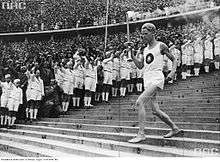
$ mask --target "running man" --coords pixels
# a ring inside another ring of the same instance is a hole
[[[153,114],[160,118],[164,122],[173,129],[169,133],[164,136],[164,138],[170,138],[180,133],[181,131],[174,123],[167,114],[160,110],[156,97],[157,92],[164,87],[164,82],[165,78],[162,72],[163,68],[163,55],[166,55],[173,63],[171,72],[168,75],[166,79],[168,80],[173,78],[175,74],[177,66],[177,62],[174,56],[170,54],[167,46],[163,43],[155,40],[156,27],[150,23],[145,23],[141,29],[141,34],[142,40],[146,47],[144,48],[143,53],[139,55],[139,58],[135,57],[132,51],[132,58],[134,62],[139,69],[143,69],[144,86],[145,90],[139,97],[136,102],[136,105],[138,109],[139,127],[139,131],[136,137],[127,142],[133,143],[137,143],[142,141],[146,139],[144,132],[146,115],[145,107],[149,106],[152,108]]]

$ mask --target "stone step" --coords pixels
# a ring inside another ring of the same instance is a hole
[[[220,88],[218,92],[217,90],[214,92],[210,92],[206,93],[202,92],[193,92],[189,91],[183,92],[176,92],[172,91],[164,92],[163,90],[163,93],[158,93],[157,97],[158,99],[166,97],[174,99],[189,98],[193,98],[198,99],[196,98],[202,97],[206,98],[215,97],[219,98],[220,96]],[[112,98],[111,100],[112,102],[116,101],[120,101],[122,100],[126,101],[131,99],[133,100],[137,100],[140,95],[128,95],[124,98],[118,98],[120,97],[115,98]]]
[[[135,108],[122,108],[118,109],[106,108],[99,108],[81,109],[76,109],[70,110],[69,109],[68,114],[73,115],[77,115],[81,114],[86,115],[104,115],[111,114],[115,115],[122,114],[136,114],[138,113],[138,109],[134,107]],[[220,108],[193,108],[193,111],[192,108],[177,108],[179,109],[168,107],[161,107],[159,108],[169,114],[189,115],[193,114],[198,115],[213,115],[220,116]],[[151,113],[153,109],[147,108],[145,109],[147,113]]]
[[[42,138],[38,138],[30,136],[26,136],[22,135],[7,133],[3,133],[1,134],[0,134],[2,138],[3,139],[7,141],[12,141],[23,144],[29,143],[27,144],[32,145],[40,147],[49,149],[52,151],[57,151],[61,152],[62,157],[72,157],[76,156],[77,157],[81,156],[90,157],[114,157],[123,156],[121,157],[128,156],[134,156],[134,155],[138,156],[138,155],[130,153],[122,152],[119,153],[118,151],[109,150],[92,146],[88,146],[81,144],[77,144],[64,141],[54,140],[49,139],[46,137],[45,139],[43,134],[41,137]],[[60,156],[60,155],[61,154],[57,155]]]
[[[108,112],[104,111],[96,112],[81,112],[77,113],[71,112],[73,113],[68,113],[68,114],[77,118],[78,117],[87,116],[91,117],[100,116],[105,116],[103,117],[112,116],[117,117],[121,116],[122,117],[126,116],[135,117],[138,115],[138,111],[136,108],[135,111],[133,110],[129,112],[119,110],[114,112]],[[199,111],[201,112],[196,111],[186,112],[175,110],[177,111],[165,111],[167,110],[163,111],[170,116],[175,117],[179,117],[179,116],[183,117],[187,116],[202,117],[207,117],[220,118],[220,111],[209,112]],[[152,114],[152,112],[149,108],[149,110],[146,110],[147,115],[148,114]],[[153,118],[153,115],[152,116]]]
[[[110,125],[125,126],[138,127],[138,121],[125,121],[119,120],[121,121],[113,120],[98,120],[80,119],[61,118],[43,118],[42,121],[47,122],[52,122],[56,123],[59,122],[70,123],[74,125],[77,124],[81,125],[82,124],[93,124],[102,125],[102,124],[106,125]],[[182,129],[190,129],[203,130],[220,131],[220,124],[216,123],[200,123],[182,122],[174,122]],[[152,122],[146,121],[145,124],[148,127],[155,127],[164,128],[168,128],[166,124],[160,121],[154,122]]]
[[[218,108],[220,104],[220,100],[218,99],[213,98],[212,100],[211,98],[209,99],[193,100],[193,98],[190,102],[188,99],[184,100],[185,99],[173,100],[165,100],[167,99],[162,100],[158,100],[158,102],[159,106],[164,105],[164,106],[177,107],[187,107],[185,106],[192,107],[201,107],[201,106],[205,107],[214,106],[218,106]],[[107,107],[108,105],[112,107],[116,107],[116,108],[124,106],[133,106],[136,102],[136,100],[131,101],[133,100],[127,101],[128,102],[121,100],[123,101],[116,103],[118,102],[111,102],[111,100],[109,104],[103,104],[103,107]]]
[[[21,143],[9,140],[5,140],[5,138],[3,138],[8,136],[4,133],[0,133],[1,134],[0,137],[1,137],[0,142],[0,150],[4,151],[11,154],[15,154],[19,156],[26,157],[54,157],[52,158],[59,157],[71,157],[71,155],[69,154],[58,151],[53,150],[44,148],[42,147],[37,146],[28,144],[26,143]],[[75,157],[77,157],[76,154]]]
[[[183,87],[192,87],[196,88],[205,87],[220,87],[220,83],[219,80],[215,79],[217,80],[211,80],[213,79],[207,80],[201,80],[203,79],[199,80],[201,79],[195,80],[186,80],[185,82],[181,81],[174,82],[173,84],[168,84],[164,86],[167,88],[179,88],[181,89]],[[218,79],[220,78],[220,77],[218,78]]]
[[[213,89],[211,88],[215,88],[219,89],[220,87],[220,82],[218,81],[212,82],[214,81],[202,81],[205,83],[201,83],[197,81],[193,82],[188,82],[184,83],[178,82],[172,84],[166,85],[165,84],[164,90],[179,90],[194,89],[210,88]]]
[[[187,98],[183,97],[185,98],[178,98],[178,97],[176,98],[168,96],[159,96],[158,98],[157,96],[157,101],[160,102],[178,103],[183,103],[187,102],[191,104],[196,103],[202,103],[200,102],[205,103],[209,102],[212,103],[220,103],[220,96],[211,97],[213,96],[211,96],[207,97],[209,96],[204,97],[202,96]],[[127,103],[136,102],[137,98],[130,98],[128,99],[122,99],[118,100],[110,101],[110,104],[117,104],[121,103],[119,104]]]
[[[59,134],[44,132],[25,130],[10,130],[7,135],[11,134],[11,136],[21,136],[18,134],[22,134],[21,138],[25,136],[25,140],[27,138],[37,138],[41,140],[43,135],[45,137],[44,141],[47,140],[54,140],[62,142],[65,142],[69,144],[83,144],[87,146],[94,146],[100,149],[106,149],[114,151],[117,151],[118,155],[118,156],[127,155],[135,157],[140,155],[151,156],[156,156],[154,157],[163,156],[169,157],[172,156],[185,156],[192,157],[213,156],[213,155],[205,153],[206,152],[197,152],[193,150],[179,149],[180,148],[162,146],[164,147],[159,146],[155,146],[146,144],[131,144],[127,142],[119,142],[114,140],[110,140],[97,138],[91,138],[80,136],[78,136]],[[6,136],[6,138],[11,138],[7,136]]]
[[[138,127],[118,126],[110,125],[106,125],[86,124],[79,124],[65,123],[61,123],[43,122],[38,122],[37,125],[42,126],[56,128],[72,129],[81,130],[97,131],[104,132],[110,132],[121,133],[119,132],[126,133],[137,133],[138,131]],[[220,140],[220,131],[195,130],[189,129],[184,129],[184,133],[183,137],[190,138],[201,139]],[[163,135],[169,132],[169,129],[165,128],[147,127],[145,127],[145,134],[152,135]],[[24,129],[25,126],[23,125],[17,125],[17,128],[20,129]],[[33,129],[28,129],[31,130]]]
[[[18,155],[7,152],[3,151],[0,150],[0,158],[2,158],[1,160],[5,159],[4,158],[8,158],[6,159],[11,158],[9,159],[15,158],[19,158],[22,156],[18,156]]]
[[[81,119],[85,119],[102,120],[121,120],[123,121],[138,120],[138,116],[109,116],[111,115],[103,116],[97,116],[81,115],[75,116],[77,115],[63,115],[64,118]],[[220,118],[210,117],[202,117],[188,116],[182,117],[170,116],[171,119],[175,122],[184,122],[201,123],[220,123]],[[160,119],[155,116],[146,114],[146,121],[160,121]]]
[[[214,110],[215,111],[220,111],[220,108],[218,103],[207,103],[199,104],[201,103],[195,104],[191,103],[187,103],[183,105],[177,104],[173,104],[169,105],[168,103],[164,103],[160,101],[161,102],[158,102],[160,109],[165,110],[181,110],[185,111],[191,110],[204,111],[208,111],[210,107],[210,111]],[[95,106],[90,108],[85,108],[73,109],[70,111],[75,111],[73,110],[79,111],[83,111],[98,110],[102,111],[102,109],[105,109],[107,111],[112,110],[116,111],[125,109],[129,109],[132,110],[136,108],[135,106],[135,102],[132,103],[122,104],[121,103],[116,105],[115,103],[114,105],[112,104]],[[148,108],[147,108],[146,110],[152,110]]]
[[[22,129],[14,130],[5,130],[14,134],[25,135],[29,134],[32,138],[33,137],[35,136],[36,132],[38,132],[47,131],[45,132],[51,131],[54,133],[69,135],[86,137],[93,138],[98,138],[110,140],[114,140],[120,142],[125,142],[130,139],[136,136],[136,134],[132,133],[123,133],[103,132],[94,131],[78,130],[63,129],[57,128],[51,128],[40,126],[41,127],[35,126],[35,132],[30,134],[29,130],[20,130]],[[219,145],[220,147],[220,141],[212,140],[197,139],[181,137],[176,137],[168,139],[164,139],[162,136],[154,135],[146,135],[147,139],[146,140],[142,142],[142,144],[146,144],[159,146],[176,147],[180,149],[184,149],[193,150],[197,148],[206,148],[211,149],[216,148],[214,149],[218,150],[218,154],[220,154]],[[48,136],[44,137],[48,139]],[[57,138],[54,140],[58,140]]]

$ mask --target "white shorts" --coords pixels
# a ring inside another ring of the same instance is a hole
[[[184,66],[187,62],[187,56],[186,55],[182,55],[182,63]]]
[[[74,83],[72,82],[64,82],[62,86],[63,88],[64,93],[69,95],[73,95],[74,85]]]
[[[120,74],[118,70],[113,70],[112,76],[112,80],[120,81]]]
[[[42,98],[42,96],[40,92],[34,89],[27,89],[26,93],[27,99],[27,101],[32,100],[36,101],[37,100],[41,100]]]
[[[1,98],[1,107],[7,107],[8,101],[8,97],[2,95]]]
[[[189,66],[194,64],[193,59],[193,57],[191,56],[187,56],[186,61],[186,65],[188,65]]]
[[[204,51],[204,58],[207,59],[213,59],[213,53],[210,51]]]
[[[144,81],[144,87],[146,90],[149,86],[154,85],[160,88],[161,89],[163,89],[164,85],[165,78],[163,72],[161,71],[147,71],[149,72],[144,72],[143,76],[144,78],[143,77]]]
[[[130,73],[129,69],[123,68],[122,67],[120,73],[121,79],[131,80],[130,79]]]
[[[216,56],[220,55],[220,50],[218,49],[216,50],[214,50],[214,55]]]
[[[199,53],[195,53],[194,56],[194,61],[195,63],[199,63],[202,64],[203,60],[203,55]]]
[[[96,88],[96,80],[95,79],[90,77],[86,77],[85,80],[85,90],[89,90],[90,91],[95,92]]]
[[[20,102],[13,100],[15,99],[9,99],[8,104],[8,106],[7,106],[10,112],[11,111],[16,111],[17,112],[20,104],[18,103]]]
[[[103,84],[113,85],[112,84],[112,80],[113,76],[111,72],[105,71],[104,72],[104,79]]]
[[[79,89],[83,89],[84,81],[85,80],[81,77],[75,77],[75,86],[74,87]]]

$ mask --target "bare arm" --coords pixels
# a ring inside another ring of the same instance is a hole
[[[161,51],[161,54],[166,55],[168,58],[169,59],[172,61],[172,70],[171,71],[167,77],[168,78],[173,78],[177,68],[177,61],[175,57],[169,52],[169,49],[163,42],[160,47]]]
[[[106,59],[103,60],[104,65],[105,64],[109,62],[109,61],[113,61],[114,55],[112,54],[110,58]]]
[[[84,62],[85,69],[89,69],[89,62],[86,56],[82,57],[85,59],[85,64]]]
[[[142,69],[144,66],[144,58],[142,53],[140,49],[139,49],[137,54],[138,55],[134,56],[134,50],[132,50],[131,55],[132,58],[135,64],[138,68],[138,69]]]

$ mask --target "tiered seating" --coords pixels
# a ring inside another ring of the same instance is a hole
[[[20,155],[42,156],[43,155],[53,156],[54,151],[58,152],[62,155],[67,154],[71,156],[79,155],[84,156],[165,156],[220,156],[220,89],[220,72],[216,72],[209,74],[202,74],[197,78],[192,78],[169,85],[165,86],[165,90],[160,92],[158,96],[158,101],[161,109],[168,113],[180,128],[184,129],[184,133],[175,138],[165,139],[161,136],[168,132],[169,128],[156,117],[152,115],[151,110],[147,108],[146,126],[145,131],[147,136],[147,140],[139,144],[131,144],[126,141],[135,136],[138,130],[138,120],[137,115],[138,111],[134,106],[135,101],[139,95],[131,95],[124,98],[118,98],[111,100],[111,104],[101,104],[91,109],[80,109],[70,111],[70,114],[59,118],[47,118],[35,123],[31,125],[17,125],[18,129],[12,130],[1,129],[0,135],[1,137],[0,143],[8,147],[8,152],[17,153],[15,149],[23,150],[30,148],[28,153],[20,151]],[[32,149],[37,148],[34,155]],[[46,152],[50,150],[51,154]]]

